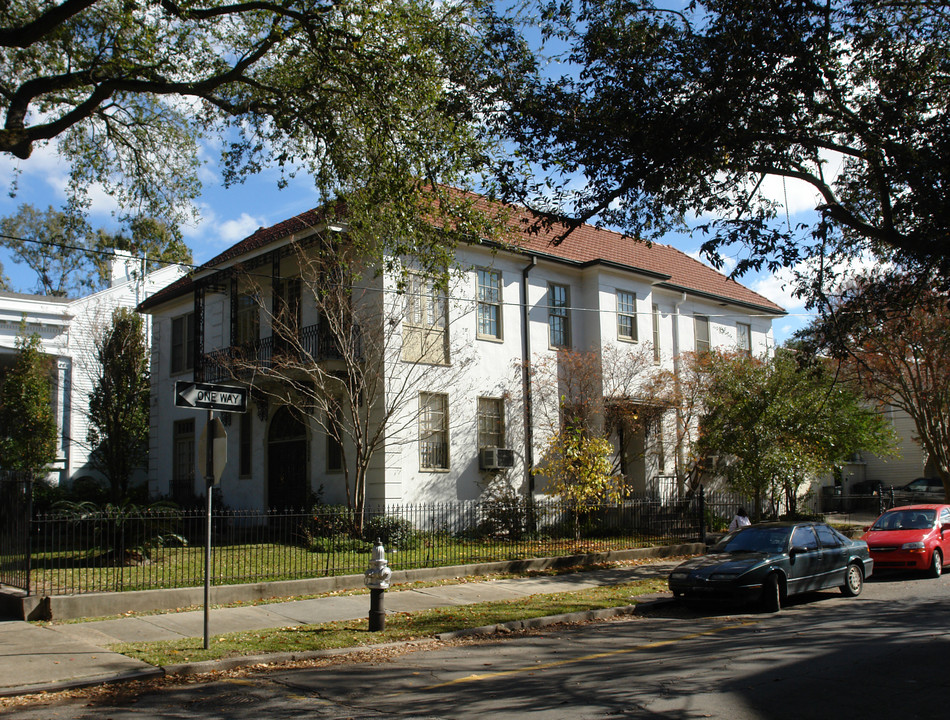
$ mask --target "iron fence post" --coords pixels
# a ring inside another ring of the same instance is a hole
[[[706,536],[705,503],[705,497],[704,486],[700,483],[699,490],[699,541],[705,543]]]

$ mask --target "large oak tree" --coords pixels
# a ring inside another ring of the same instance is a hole
[[[455,181],[483,157],[467,128],[473,117],[462,80],[468,75],[469,42],[479,34],[468,2],[438,4],[417,0],[253,0],[233,3],[226,0],[10,0],[0,11],[0,151],[27,162],[37,147],[52,140],[70,171],[70,209],[82,211],[90,183],[101,182],[127,213],[177,224],[199,191],[200,143],[221,147],[226,182],[235,182],[269,165],[281,168],[284,183],[300,171],[314,174],[321,199],[331,199],[350,189],[375,182],[381,195],[415,194],[409,176],[422,182]]]
[[[542,3],[518,20],[497,20],[493,55],[496,85],[507,91],[507,106],[490,117],[516,142],[523,160],[542,173],[544,185],[535,183],[513,161],[501,173],[508,194],[579,222],[593,218],[646,238],[660,235],[695,213],[711,235],[703,248],[715,263],[727,252],[740,254],[739,270],[792,266],[810,259],[827,275],[835,260],[870,254],[930,277],[950,278],[950,205],[945,201],[950,174],[950,4],[925,0],[694,0],[683,6],[645,0],[579,0],[573,3]],[[816,221],[807,227],[790,226],[783,204],[760,193],[764,178],[807,182],[815,194]],[[540,31],[545,50],[525,40]]]

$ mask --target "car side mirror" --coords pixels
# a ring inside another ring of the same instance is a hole
[[[803,553],[808,552],[808,548],[801,546],[793,546],[790,550],[789,555],[792,556]]]
[[[940,532],[942,533],[948,530],[950,530],[950,523],[945,523],[940,526]]]

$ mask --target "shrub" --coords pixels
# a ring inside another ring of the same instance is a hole
[[[420,540],[420,535],[409,520],[399,517],[383,515],[377,515],[369,519],[364,525],[363,538],[370,543],[374,543],[378,538],[387,550],[393,549],[406,550],[418,547]]]

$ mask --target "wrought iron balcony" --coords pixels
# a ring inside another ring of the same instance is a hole
[[[295,338],[278,335],[220,349],[204,354],[201,370],[196,375],[201,381],[210,383],[249,378],[256,371],[273,368],[276,362],[314,363],[345,358],[337,338],[318,324],[302,327]],[[362,348],[360,328],[353,326],[353,351],[356,360],[362,360]]]

